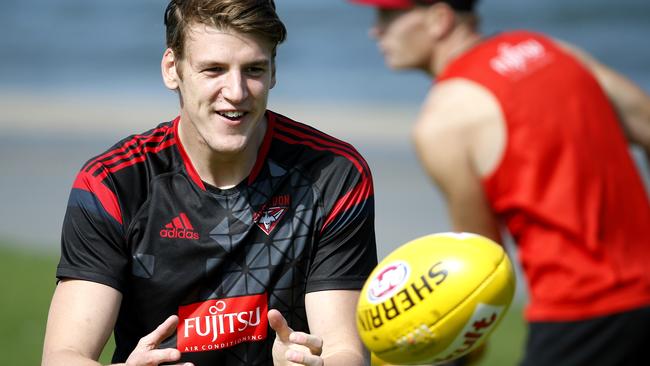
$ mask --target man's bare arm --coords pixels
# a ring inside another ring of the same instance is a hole
[[[43,351],[42,366],[75,366],[100,365],[97,361],[113,330],[118,314],[122,296],[118,291],[108,286],[92,282],[79,280],[64,280],[57,285],[49,311]],[[175,331],[178,320],[176,316],[171,316],[151,333],[141,339],[136,348],[131,354],[125,365],[158,365],[164,362],[174,362],[180,358],[180,352],[175,349],[157,349],[158,344]]]
[[[369,362],[369,355],[358,335],[355,321],[356,305],[360,291],[344,290],[331,290],[308,293],[305,297],[305,304],[308,321],[311,333],[295,331],[289,327],[286,320],[280,312],[274,309],[270,310],[268,314],[270,327],[277,333],[273,348],[274,366],[292,365],[319,366],[367,366]]]
[[[369,355],[361,341],[356,328],[356,306],[360,292],[352,290],[333,290],[329,291],[321,291],[308,293],[305,298],[305,305],[310,329],[313,334],[323,339],[322,356],[325,365],[334,366],[364,366],[369,364]]]
[[[96,361],[109,338],[116,320],[121,300],[121,294],[113,288],[92,282],[76,280],[64,280],[57,285],[52,300],[48,316],[44,345],[42,364],[47,366],[92,365],[99,365]]]
[[[448,212],[455,231],[463,231],[476,233],[500,242],[500,234],[498,224],[485,196],[481,182],[481,175],[494,168],[500,157],[502,146],[498,145],[486,145],[486,141],[492,141],[496,144],[504,143],[499,139],[498,128],[497,121],[485,120],[499,116],[495,113],[496,109],[484,92],[462,81],[452,81],[436,86],[425,103],[413,131],[413,137],[418,155],[423,168],[441,190],[446,200]]]

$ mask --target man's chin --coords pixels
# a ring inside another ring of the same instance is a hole
[[[386,63],[387,68],[388,68],[393,71],[402,71],[406,70],[411,69],[411,67],[407,65],[397,63],[388,61]]]
[[[389,69],[394,71],[398,71],[408,69],[412,66],[407,65],[403,62],[400,62],[398,59],[394,59],[389,57],[385,57],[384,62],[385,60],[385,66]]]
[[[214,152],[219,154],[228,155],[237,155],[243,152],[246,147],[246,143],[228,143],[223,142],[219,143],[213,143],[209,144],[209,148]]]

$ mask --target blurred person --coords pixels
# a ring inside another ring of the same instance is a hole
[[[391,69],[418,69],[436,79],[412,128],[414,144],[423,167],[443,193],[454,231],[474,232],[501,242],[500,224],[506,225],[516,244],[529,289],[529,302],[524,313],[529,325],[523,365],[631,365],[650,364],[650,240],[650,207],[643,183],[627,144],[638,144],[648,156],[650,152],[650,97],[636,85],[575,46],[524,30],[505,32],[486,37],[480,33],[473,0],[350,0],[376,7],[376,23],[370,30]]]
[[[116,346],[111,362],[129,365],[189,364],[194,365],[365,365],[370,359],[356,332],[355,310],[360,288],[377,261],[374,227],[374,200],[371,174],[364,159],[351,145],[267,109],[268,93],[275,83],[275,50],[287,33],[270,0],[171,0],[165,12],[167,47],[160,65],[165,86],[179,93],[180,116],[142,134],[130,136],[84,164],[73,185],[62,229],[62,252],[56,275],[59,280],[51,303],[44,344],[43,365],[94,365],[113,330]]]

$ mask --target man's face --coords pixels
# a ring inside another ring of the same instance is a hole
[[[394,69],[428,68],[432,44],[426,24],[426,8],[415,7],[407,10],[385,9],[377,9],[377,15],[375,24],[370,32],[371,36],[377,40],[379,49],[384,56],[387,66]]]
[[[221,30],[201,24],[194,24],[189,27],[182,60],[175,59],[175,77],[171,84],[166,82],[167,86],[173,89],[177,86],[181,97],[181,126],[184,136],[190,137],[184,143],[207,147],[214,152],[230,154],[237,154],[243,151],[249,144],[261,141],[264,131],[265,113],[269,91],[275,83],[274,65],[272,61],[273,45],[249,35],[227,30]],[[164,57],[168,57],[169,49]]]

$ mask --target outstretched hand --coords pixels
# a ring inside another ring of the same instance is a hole
[[[273,309],[268,311],[268,319],[270,327],[276,332],[276,336],[273,347],[273,360],[275,366],[294,365],[317,366],[321,366],[325,363],[321,357],[323,342],[322,338],[317,336],[302,332],[294,332],[288,325],[286,320],[279,311]]]
[[[157,349],[162,341],[173,334],[178,323],[178,318],[175,314],[168,318],[153,331],[142,338],[140,340],[133,351],[129,356],[126,362],[125,366],[156,366],[166,362],[173,362],[177,361],[181,358],[181,354],[179,350],[173,348]],[[193,363],[182,363],[175,366],[193,366]]]

